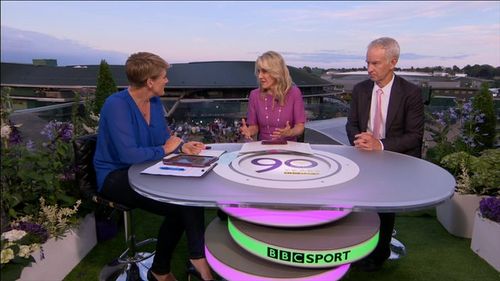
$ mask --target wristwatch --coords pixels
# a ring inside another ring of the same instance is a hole
[[[183,153],[182,148],[182,146],[185,144],[182,140],[180,143],[174,151],[176,153]]]

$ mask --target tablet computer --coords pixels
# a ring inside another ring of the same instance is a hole
[[[210,166],[210,165],[218,160],[218,157],[212,156],[191,155],[187,155],[181,154],[182,155],[177,155],[173,157],[165,159],[163,159],[163,163],[166,165],[182,166],[189,167],[205,167]]]
[[[269,140],[262,140],[261,143],[263,145],[283,145],[287,144],[287,141],[284,139],[273,139]]]

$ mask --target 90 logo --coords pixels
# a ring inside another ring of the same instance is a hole
[[[291,159],[284,161],[284,162],[278,159],[274,158],[266,157],[256,158],[251,160],[251,163],[257,166],[261,166],[270,167],[263,169],[254,172],[261,173],[273,170],[278,168],[284,164],[289,167],[294,168],[312,168],[318,166],[318,162],[308,159],[301,159],[299,158],[295,159]],[[309,164],[302,165],[305,162]],[[270,160],[273,163],[269,163]]]

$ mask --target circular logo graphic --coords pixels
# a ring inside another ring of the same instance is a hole
[[[359,166],[348,158],[335,154],[315,150],[313,155],[284,152],[263,152],[240,155],[236,152],[223,154],[219,160],[219,164],[213,169],[218,175],[232,181],[262,187],[270,188],[293,189],[300,189],[326,187],[342,183],[350,180],[357,176],[359,172]]]

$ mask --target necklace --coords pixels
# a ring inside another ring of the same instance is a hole
[[[267,96],[265,96],[265,114],[267,129],[268,134],[271,135],[270,127],[269,114],[267,98]],[[276,120],[276,127],[279,127],[280,118],[282,109],[282,107],[278,105],[278,116]],[[272,107],[271,111],[273,112],[274,110],[274,99],[271,99],[271,103]]]
[[[150,102],[149,99],[139,99],[139,98],[134,96],[129,87],[129,93],[132,98],[136,104],[137,106],[137,107],[145,119],[147,119]]]

